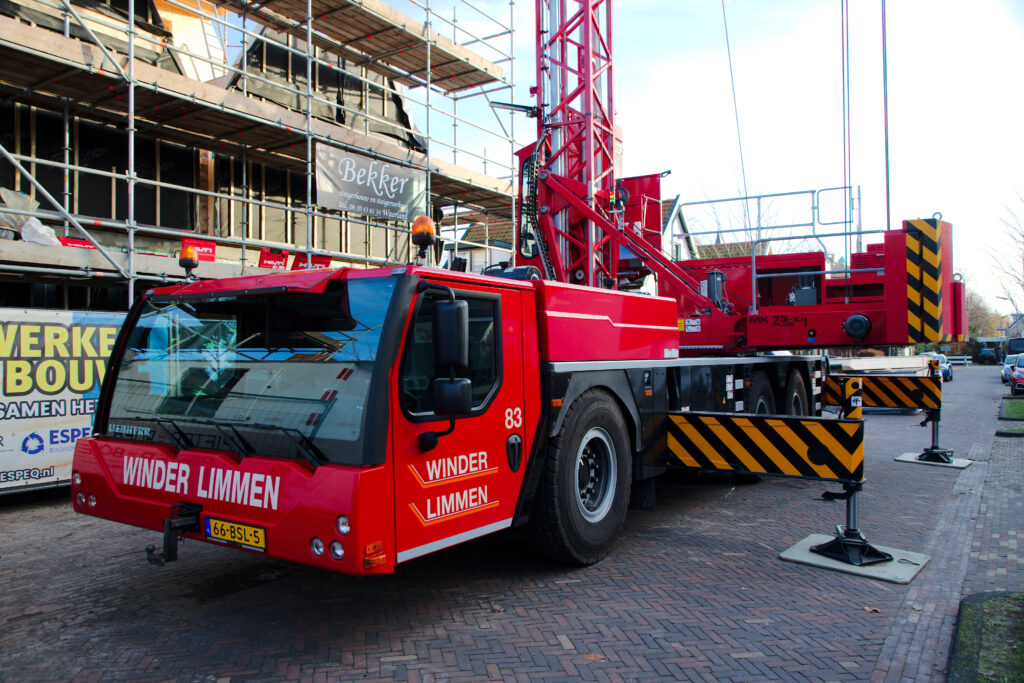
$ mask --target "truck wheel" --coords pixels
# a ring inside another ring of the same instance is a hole
[[[760,415],[772,414],[776,414],[774,397],[771,386],[768,380],[767,375],[763,372],[755,372],[752,377],[747,404],[748,412]]]
[[[794,368],[790,371],[786,387],[786,400],[785,411],[786,415],[805,416],[809,415],[808,404],[807,389],[800,371]]]
[[[551,440],[535,509],[531,518],[532,538],[541,553],[556,560],[577,565],[593,565],[607,555],[614,539],[623,524],[628,507],[631,482],[631,460],[626,426],[617,405],[611,397],[599,390],[590,390],[581,395],[570,407],[559,435]]]

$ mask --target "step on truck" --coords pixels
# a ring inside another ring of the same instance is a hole
[[[533,279],[529,269],[508,269],[496,277],[414,266],[302,271],[164,286],[140,296],[121,331],[100,396],[93,437],[77,441],[71,492],[75,511],[161,532],[163,543],[146,549],[156,565],[177,559],[179,537],[204,541],[350,574],[391,573],[399,563],[497,531],[523,525],[544,555],[572,564],[591,564],[607,555],[631,501],[650,504],[652,478],[670,467],[688,465],[668,451],[667,415],[686,412],[820,415],[822,356],[680,358],[677,300]]]

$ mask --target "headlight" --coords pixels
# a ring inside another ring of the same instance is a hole
[[[314,537],[310,543],[311,552],[316,556],[321,556],[325,549],[323,541],[318,537]]]

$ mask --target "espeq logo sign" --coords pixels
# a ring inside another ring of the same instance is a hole
[[[29,455],[35,455],[40,453],[44,450],[45,444],[44,440],[39,434],[32,432],[23,439],[21,446],[21,451]]]

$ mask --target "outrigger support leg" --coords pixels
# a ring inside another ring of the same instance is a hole
[[[928,410],[925,420],[920,424],[923,426],[931,421],[932,429],[932,442],[931,446],[927,448],[918,456],[917,460],[927,462],[949,464],[953,464],[953,450],[939,447],[939,426],[941,414],[941,410],[938,409]]]
[[[177,561],[179,531],[199,531],[199,526],[201,506],[187,503],[181,503],[173,506],[171,516],[163,520],[164,531],[162,552],[156,552],[156,546],[151,544],[145,548],[148,562],[156,566],[164,566],[166,562]]]
[[[837,525],[835,539],[811,548],[811,551],[838,561],[857,566],[873,564],[892,560],[893,556],[879,550],[867,542],[858,528],[857,515],[857,494],[862,488],[862,483],[843,483],[844,493],[824,492],[821,497],[827,500],[847,500],[847,526]]]

